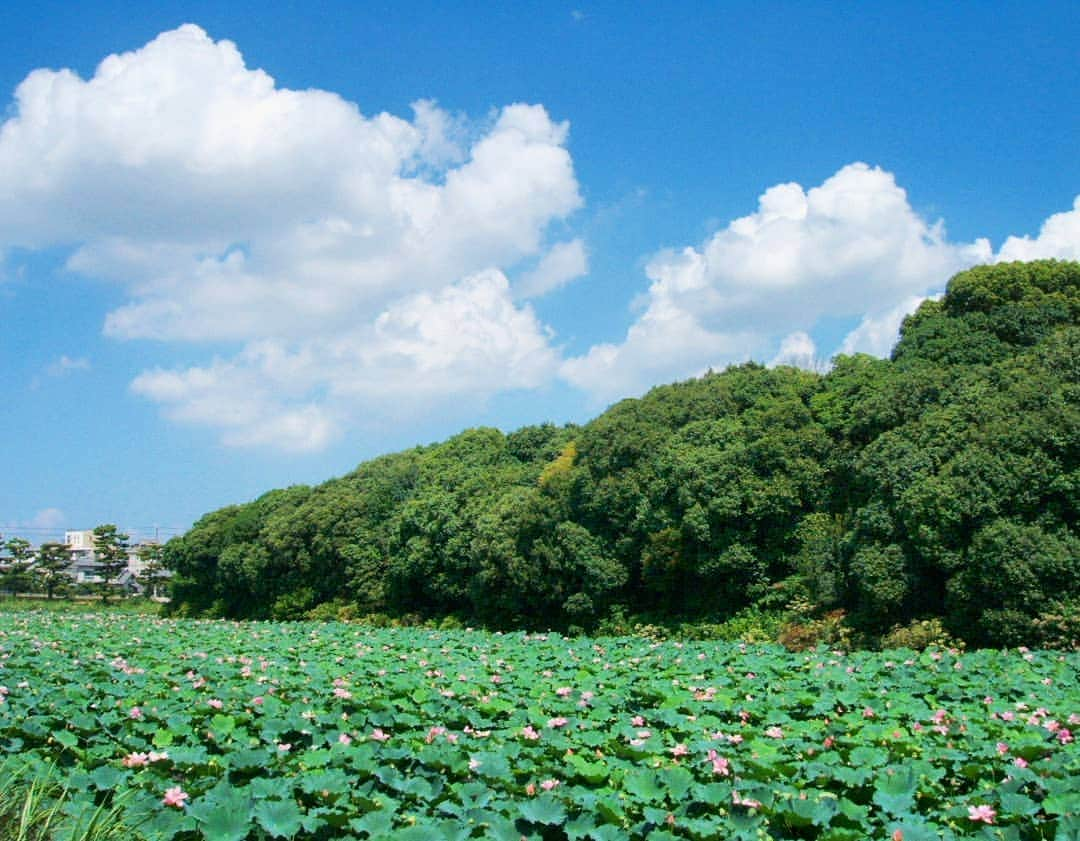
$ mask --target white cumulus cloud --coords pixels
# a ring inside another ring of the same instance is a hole
[[[997,256],[998,261],[1030,260],[1048,258],[1080,260],[1080,194],[1075,198],[1072,210],[1051,215],[1042,225],[1038,236],[1011,236],[1007,238]]]
[[[316,450],[350,427],[354,418],[379,412],[383,389],[398,390],[403,369],[418,375],[410,387],[419,403],[457,388],[482,394],[536,382],[537,372],[553,369],[548,332],[510,298],[503,272],[540,256],[546,273],[534,282],[551,288],[570,279],[575,247],[548,244],[548,227],[574,212],[582,203],[569,151],[568,124],[554,121],[540,105],[509,104],[479,122],[446,113],[430,100],[417,100],[409,119],[384,113],[371,115],[330,91],[281,89],[265,71],[248,67],[236,45],[186,24],[131,52],[106,57],[88,80],[68,70],[35,70],[18,86],[9,117],[0,130],[0,248],[68,247],[70,270],[117,282],[127,299],[105,317],[105,333],[116,338],[233,345],[233,353],[184,370],[146,372],[132,383],[135,391],[162,404],[170,418],[217,428],[226,443]],[[461,319],[440,333],[432,318]]]
[[[520,278],[516,285],[517,296],[523,298],[535,298],[551,292],[584,275],[588,270],[588,261],[586,249],[581,238],[555,244],[541,259],[535,267]]]
[[[252,341],[236,357],[182,370],[156,370],[143,373],[133,383],[133,390],[165,406],[167,415],[176,421],[214,426],[222,430],[224,443],[237,446],[274,445],[291,452],[320,450],[365,417],[406,421],[443,403],[451,404],[466,399],[474,403],[503,390],[541,386],[553,376],[558,362],[547,331],[529,308],[514,304],[506,277],[498,270],[486,270],[432,293],[423,292],[396,301],[372,320],[322,338],[292,344],[271,340]]]
[[[954,244],[947,239],[943,223],[926,220],[913,209],[891,172],[854,162],[808,191],[794,182],[772,186],[760,197],[756,211],[731,222],[700,246],[656,253],[645,269],[650,282],[641,316],[621,343],[600,345],[563,365],[564,378],[602,399],[639,392],[658,381],[657,376],[680,377],[748,358],[769,358],[782,339],[799,333],[806,334],[821,317],[860,317],[889,310],[941,286],[955,271],[993,258],[988,240]]]
[[[776,366],[785,365],[810,370],[816,370],[822,366],[822,362],[818,356],[816,344],[810,336],[803,331],[796,331],[786,336],[781,342],[779,349],[769,365]]]

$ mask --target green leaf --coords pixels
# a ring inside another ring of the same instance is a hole
[[[914,803],[917,787],[917,781],[913,769],[909,767],[898,769],[891,768],[878,777],[873,798],[874,802],[892,815],[899,817],[909,813]]]
[[[684,767],[679,766],[661,769],[657,772],[659,780],[665,789],[671,802],[676,803],[682,800],[694,781],[693,775]]]
[[[1042,807],[1048,814],[1059,815],[1080,815],[1080,792],[1063,793],[1049,794],[1042,802]]]
[[[519,806],[519,812],[527,821],[548,825],[561,825],[566,821],[567,815],[566,810],[562,803],[548,793],[521,802]]]
[[[375,810],[367,813],[360,818],[354,819],[348,823],[353,832],[364,833],[370,838],[383,838],[392,830],[394,813],[388,810]]]
[[[205,795],[192,803],[188,811],[199,824],[204,836],[215,841],[242,841],[247,836],[251,822],[251,807],[250,798],[245,790],[232,788],[224,778],[220,783]]]
[[[650,771],[635,770],[627,774],[623,781],[623,789],[634,797],[649,802],[659,802],[663,800],[665,792],[657,774]]]
[[[479,776],[491,779],[505,779],[511,774],[509,763],[503,754],[492,752],[475,753],[472,758],[479,763],[474,772]]]
[[[577,841],[586,837],[590,837],[590,833],[596,829],[597,825],[595,817],[587,813],[583,813],[566,822],[563,829],[570,841]]]
[[[226,737],[232,733],[236,726],[236,719],[232,716],[218,713],[211,718],[210,727],[218,739]]]
[[[302,812],[294,800],[262,800],[256,802],[253,811],[253,815],[257,822],[269,833],[275,837],[290,838],[296,834],[301,827]]]
[[[52,738],[66,749],[74,748],[78,743],[78,737],[74,734],[66,730],[57,730],[52,733]]]
[[[854,767],[860,767],[873,768],[885,765],[888,761],[888,753],[880,749],[863,745],[855,747],[850,753],[849,758],[850,765]]]
[[[174,734],[171,730],[165,729],[158,729],[155,733],[152,740],[153,745],[157,748],[166,748],[173,745],[175,738]]]
[[[90,774],[90,779],[96,788],[100,791],[105,791],[114,789],[120,781],[128,775],[125,772],[107,765],[102,765],[95,769]]]
[[[567,776],[575,776],[595,785],[603,783],[608,779],[610,772],[608,766],[602,761],[590,761],[578,754],[572,754],[566,761],[572,770],[572,774]]]
[[[241,749],[233,752],[227,755],[229,767],[238,770],[247,770],[266,767],[269,761],[271,755],[269,751],[265,749]]]
[[[293,784],[290,779],[279,777],[256,777],[250,781],[250,793],[255,800],[274,799],[287,799],[292,797]]]

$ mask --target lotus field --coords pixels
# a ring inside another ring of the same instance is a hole
[[[410,629],[376,629],[346,624],[245,624],[122,616],[0,613],[0,740],[7,767],[55,777],[65,788],[59,806],[69,829],[103,803],[120,815],[131,838],[162,839],[627,839],[1074,839],[1080,837],[1080,752],[1072,734],[1080,729],[1080,654],[1042,651],[791,653],[772,647]]]

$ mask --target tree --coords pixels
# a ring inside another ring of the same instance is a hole
[[[157,588],[163,576],[165,569],[163,562],[163,547],[158,543],[144,543],[138,547],[137,553],[141,563],[141,567],[136,579],[143,591],[143,595],[149,598],[155,596]]]
[[[53,599],[55,593],[70,583],[72,579],[67,570],[71,563],[70,550],[63,544],[55,542],[47,542],[40,546],[37,565],[38,579],[49,600]]]
[[[28,571],[33,560],[33,554],[30,543],[22,538],[10,538],[5,545],[8,552],[7,569],[3,576],[4,588],[13,594],[28,589],[29,577]]]
[[[127,566],[128,535],[119,532],[115,524],[104,524],[94,528],[94,550],[101,580],[99,587],[103,601],[107,601],[116,581]]]

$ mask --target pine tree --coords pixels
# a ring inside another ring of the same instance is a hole
[[[54,595],[65,588],[73,580],[68,570],[71,562],[70,551],[64,544],[53,542],[47,542],[40,545],[37,567],[38,580],[45,591],[49,600],[53,599]]]
[[[29,576],[28,572],[33,559],[33,554],[30,543],[22,538],[10,538],[5,545],[9,556],[7,560],[7,569],[3,576],[4,587],[8,592],[17,593],[27,589],[29,582]]]
[[[102,601],[107,601],[115,586],[115,582],[127,567],[128,549],[128,535],[119,532],[115,524],[104,524],[94,528],[94,551],[101,580],[99,585]]]
[[[145,543],[138,547],[138,554],[143,566],[137,577],[137,581],[142,588],[144,596],[148,598],[155,596],[155,589],[161,581],[165,569],[162,562],[163,548],[159,543]]]

